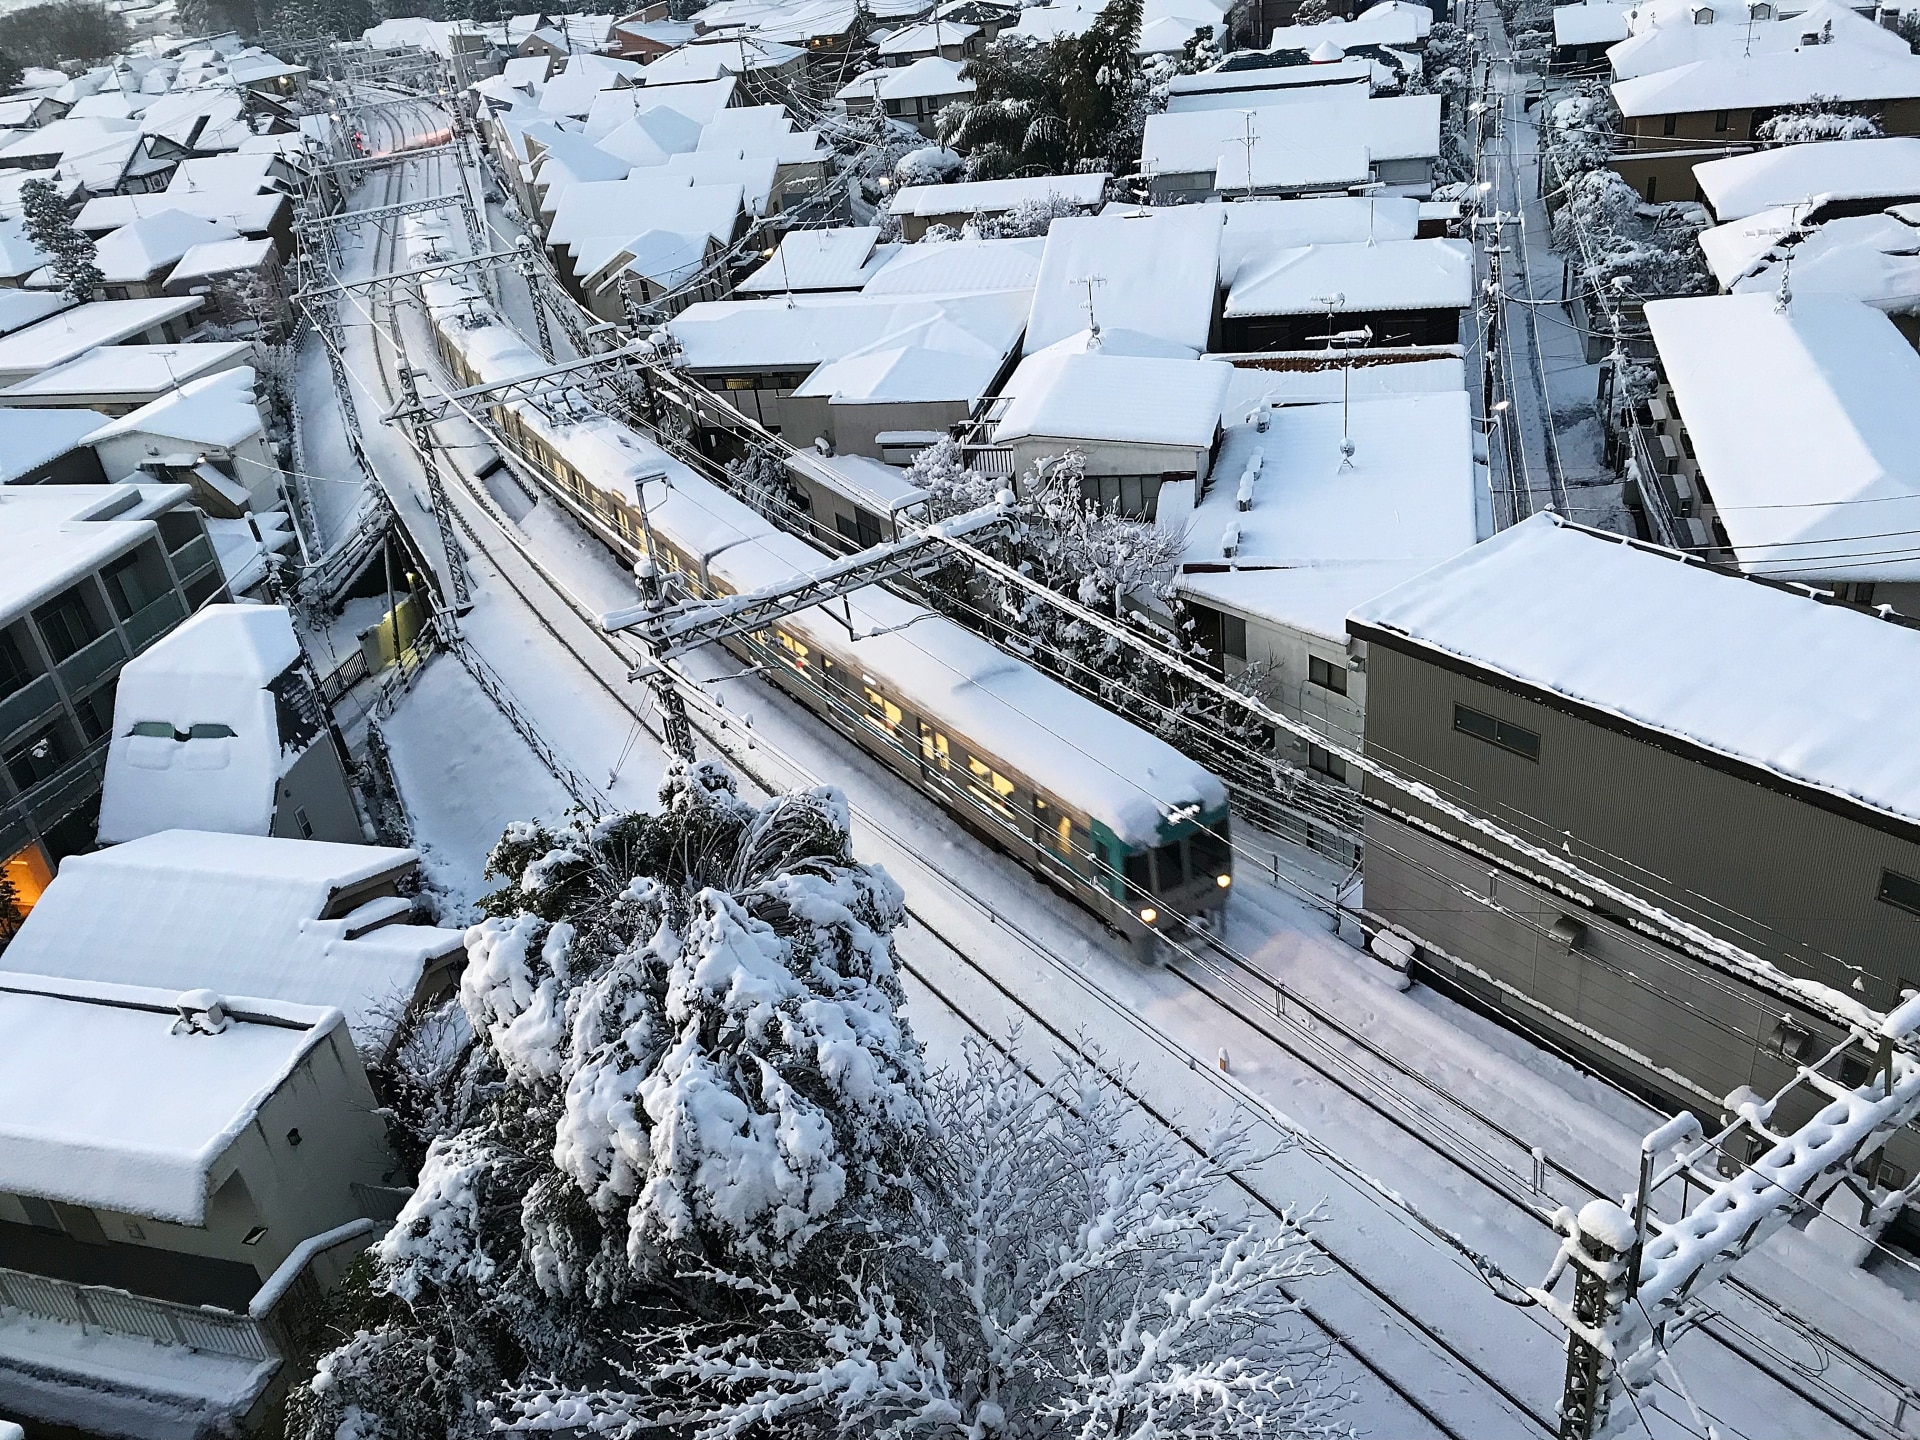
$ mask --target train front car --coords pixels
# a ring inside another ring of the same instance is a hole
[[[1120,830],[1096,817],[1091,829],[1098,884],[1109,901],[1108,919],[1149,959],[1161,953],[1163,938],[1179,939],[1198,927],[1220,935],[1233,877],[1229,805],[1220,779],[1193,762],[1167,763],[1168,752],[1147,772],[1140,794],[1154,796],[1157,814],[1147,815],[1143,805],[1130,805]]]

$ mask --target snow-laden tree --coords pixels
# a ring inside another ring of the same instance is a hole
[[[1754,131],[1755,138],[1768,144],[1787,145],[1823,141],[1880,138],[1885,133],[1879,120],[1851,104],[1822,96],[1814,96],[1808,103],[1794,106],[1763,121]]]
[[[893,178],[897,186],[906,186],[942,183],[957,179],[965,167],[965,159],[957,153],[940,146],[923,145],[909,151],[894,165]]]
[[[1567,183],[1563,205],[1554,218],[1554,243],[1609,307],[1656,298],[1711,293],[1713,283],[1697,238],[1707,219],[1699,206],[1688,204],[1651,204],[1643,200],[1614,170],[1602,168],[1580,174]]]
[[[1585,81],[1575,91],[1548,106],[1540,129],[1543,163],[1547,166],[1550,182],[1564,187],[1576,177],[1607,167],[1618,135],[1619,114],[1603,81]]]
[[[29,238],[43,255],[47,255],[57,286],[79,303],[91,301],[104,283],[104,276],[95,263],[97,248],[94,241],[77,227],[65,201],[51,182],[37,179],[25,182],[21,188],[24,221]]]
[[[937,1077],[931,1098],[934,1125],[911,1212],[889,1227],[850,1227],[833,1269],[811,1290],[769,1272],[733,1278],[750,1313],[732,1330],[668,1323],[637,1329],[616,1383],[586,1387],[532,1383],[515,1392],[507,1422],[515,1429],[632,1439],[666,1432],[702,1440],[761,1434],[921,1436],[929,1440],[1031,1440],[1067,1436],[1181,1440],[1348,1435],[1338,1417],[1346,1399],[1327,1363],[1325,1342],[1301,1316],[1290,1287],[1315,1271],[1310,1243],[1299,1218],[1255,1219],[1230,1201],[1229,1179],[1260,1156],[1243,1122],[1218,1127],[1202,1155],[1142,1116],[1093,1059],[1063,1054],[1056,1077],[1041,1085],[999,1050],[969,1042],[964,1067]]]
[[[846,806],[835,791],[799,791],[758,806],[742,801],[725,771],[698,764],[673,770],[662,785],[660,813],[509,830],[488,863],[508,884],[482,904],[487,917],[471,929],[458,1005],[473,1042],[452,1064],[434,1043],[401,1121],[445,1128],[430,1138],[414,1192],[339,1321],[344,1340],[297,1399],[294,1433],[309,1437],[483,1434],[493,1393],[532,1374],[585,1378],[600,1374],[621,1333],[665,1312],[680,1323],[733,1325],[745,1303],[727,1275],[798,1273],[820,1235],[846,1212],[874,1218],[902,1208],[928,1126],[922,1053],[904,1018],[891,938],[905,912],[894,881],[851,857]]]
[[[965,227],[967,232],[978,238],[1038,238],[1047,235],[1054,219],[1086,213],[1086,205],[1053,191],[1043,196],[1030,197],[997,214],[991,215],[977,213]]]

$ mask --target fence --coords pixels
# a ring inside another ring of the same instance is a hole
[[[0,1302],[31,1315],[246,1360],[266,1360],[275,1354],[259,1324],[251,1318],[154,1299],[107,1287],[92,1286],[0,1268]]]

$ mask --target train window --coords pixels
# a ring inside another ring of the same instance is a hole
[[[1883,870],[1877,895],[1879,901],[1920,916],[1920,881],[1890,870]]]
[[[1192,869],[1195,878],[1223,876],[1230,873],[1231,867],[1230,843],[1225,822],[1215,828],[1198,830],[1190,837],[1189,844]]]
[[[775,634],[783,653],[781,657],[795,669],[804,672],[808,667],[809,647],[798,641],[784,632],[775,630]]]
[[[1316,655],[1309,658],[1309,684],[1343,695],[1348,693],[1347,669],[1344,664],[1329,661]]]
[[[865,718],[876,728],[889,735],[893,734],[904,718],[902,709],[870,686],[863,691],[868,707],[868,713]]]
[[[950,746],[948,738],[922,721],[919,726],[923,759],[928,763],[936,765],[944,772],[950,768]]]
[[[1036,795],[1032,798],[1036,824],[1036,839],[1062,857],[1071,861],[1074,854],[1071,817],[1063,813],[1057,814],[1046,800]]]
[[[1540,755],[1540,736],[1534,732],[1456,703],[1454,707],[1454,731],[1474,737],[1537,763]]]
[[[1181,842],[1175,841],[1154,848],[1154,852],[1158,881],[1158,889],[1163,891],[1183,885],[1188,879],[1185,856],[1185,848]]]
[[[1012,796],[1015,790],[1014,783],[977,758],[970,757],[968,763],[970,772],[977,783],[971,788],[985,800],[1003,813],[1008,813],[1007,799]]]

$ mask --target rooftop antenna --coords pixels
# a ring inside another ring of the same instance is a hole
[[[1345,292],[1334,292],[1327,295],[1313,298],[1316,303],[1325,305],[1327,309],[1328,325],[1327,339],[1329,348],[1333,347],[1335,336],[1335,311],[1345,303]]]
[[[1096,349],[1100,347],[1101,333],[1095,310],[1095,290],[1106,283],[1105,277],[1098,274],[1091,274],[1078,278],[1074,283],[1082,285],[1086,288],[1086,297],[1084,305],[1089,321],[1089,349]]]
[[[1781,281],[1777,291],[1773,308],[1776,314],[1784,316],[1790,313],[1792,298],[1790,283],[1790,271],[1793,252],[1790,248],[1783,259]]]
[[[1249,198],[1254,194],[1254,186],[1252,170],[1252,156],[1258,136],[1255,126],[1255,110],[1250,109],[1243,111],[1245,126],[1245,135],[1241,142],[1246,150],[1246,187]]]

